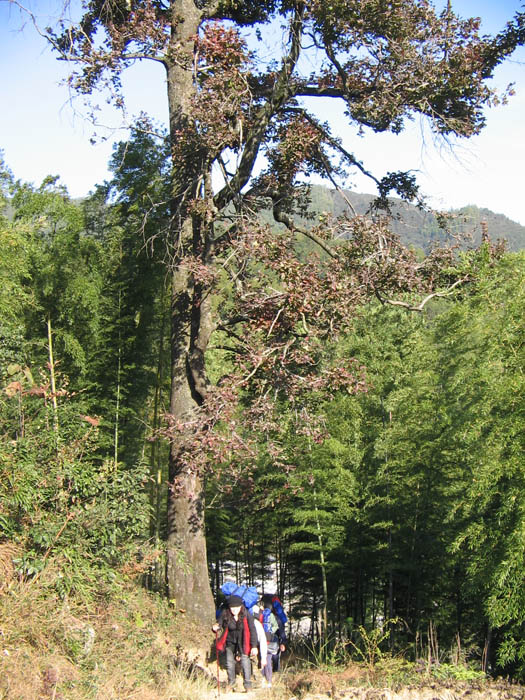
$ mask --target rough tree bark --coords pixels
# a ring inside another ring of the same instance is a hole
[[[195,285],[190,271],[184,261],[193,254],[198,254],[201,245],[199,221],[186,210],[184,200],[193,200],[198,194],[199,183],[181,169],[177,156],[173,155],[172,201],[172,236],[174,247],[171,314],[171,384],[170,410],[172,415],[185,422],[191,422],[193,413],[202,400],[206,383],[202,348],[207,346],[203,336],[209,336],[209,303],[198,298],[201,289]],[[188,612],[193,618],[204,622],[212,619],[214,609],[208,573],[204,519],[204,499],[202,479],[199,473],[192,471],[182,458],[181,449],[173,440],[170,447],[169,472],[167,547],[167,579],[170,598],[176,606]],[[193,72],[194,44],[202,17],[193,0],[175,0],[170,7],[172,29],[165,61],[166,66],[170,141],[174,155],[177,151],[176,146],[189,121],[195,89]],[[170,55],[178,58],[170,61]]]

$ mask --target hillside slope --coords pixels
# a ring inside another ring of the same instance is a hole
[[[461,234],[466,237],[463,247],[478,245],[481,239],[481,222],[486,222],[489,235],[494,242],[500,239],[507,241],[507,251],[517,251],[525,248],[525,227],[509,219],[504,215],[495,213],[487,209],[472,205],[447,212],[449,219],[448,225],[452,234]],[[440,228],[435,214],[420,209],[399,199],[390,198],[393,216],[391,223],[392,230],[399,235],[404,243],[428,251],[433,243],[444,243],[448,238],[447,234]],[[337,190],[315,185],[311,192],[312,203],[311,208],[313,212],[326,212],[337,216],[348,210],[348,206],[343,197]],[[345,191],[345,195],[358,214],[365,214],[375,198],[374,195]]]

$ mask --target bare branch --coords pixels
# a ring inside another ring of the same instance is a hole
[[[298,232],[310,239],[326,252],[330,257],[337,258],[338,256],[337,252],[327,244],[328,243],[314,233],[314,232],[296,224],[291,217],[279,208],[278,205],[274,205],[273,212],[274,219],[278,222],[286,225],[289,230],[293,232]]]
[[[237,171],[231,181],[216,194],[214,201],[218,209],[222,209],[232,198],[232,192],[240,192],[247,183],[252,175],[254,165],[258,155],[259,149],[271,119],[285,103],[292,93],[290,85],[290,78],[298,61],[301,50],[301,41],[303,29],[303,17],[305,8],[303,3],[298,3],[290,29],[290,48],[288,54],[283,58],[280,71],[269,99],[260,109],[254,121],[254,125],[247,136],[244,148]]]
[[[434,298],[443,298],[451,295],[455,288],[464,283],[469,281],[469,277],[465,277],[458,280],[446,290],[439,292],[435,292],[428,295],[422,300],[420,304],[416,306],[412,304],[398,300],[384,299],[376,289],[375,294],[381,303],[386,305],[399,306],[407,309],[411,311],[421,312],[429,301]]]

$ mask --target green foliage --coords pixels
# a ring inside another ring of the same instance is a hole
[[[472,284],[458,294],[458,300],[434,307],[428,314],[408,317],[403,312],[378,306],[368,306],[337,351],[349,357],[357,356],[366,365],[367,392],[351,397],[336,391],[328,404],[318,404],[312,391],[304,401],[311,418],[309,430],[295,431],[293,418],[284,412],[282,424],[289,424],[286,477],[267,469],[263,479],[274,486],[271,498],[280,504],[277,520],[288,537],[291,567],[297,567],[303,606],[307,590],[318,604],[322,593],[320,552],[324,553],[332,620],[344,600],[344,611],[356,622],[350,631],[352,643],[359,644],[359,623],[372,638],[381,631],[374,619],[389,603],[388,592],[391,585],[393,611],[408,623],[394,629],[388,643],[401,650],[412,643],[410,628],[423,640],[429,620],[437,627],[442,647],[453,643],[459,630],[464,643],[476,655],[485,642],[487,624],[497,629],[499,665],[519,672],[522,662],[523,586],[523,471],[523,330],[523,255],[506,255],[495,263],[484,248],[472,257]],[[373,606],[377,589],[381,590],[380,611]],[[458,666],[458,676],[472,671]]]
[[[486,610],[491,624],[506,629],[507,643],[502,649],[501,662],[517,661],[522,673],[523,642],[519,630],[525,619],[523,589],[520,579],[525,557],[523,526],[525,515],[523,465],[524,444],[522,426],[525,413],[523,367],[525,361],[523,316],[522,311],[525,295],[524,260],[522,254],[506,256],[493,272],[480,280],[477,293],[462,307],[447,319],[452,324],[444,341],[456,357],[464,358],[464,364],[454,363],[448,380],[455,391],[455,403],[452,418],[456,438],[451,446],[464,473],[463,492],[458,500],[454,519],[462,525],[454,544],[456,551],[466,554],[470,576],[484,592]]]
[[[41,573],[48,559],[60,562],[61,574],[55,580],[56,590],[62,597],[72,590],[85,590],[89,569],[113,566],[126,559],[139,541],[144,540],[148,525],[148,509],[146,491],[147,473],[142,465],[121,472],[108,460],[102,462],[97,458],[98,440],[97,420],[82,415],[82,401],[63,392],[59,407],[59,429],[55,431],[51,405],[46,399],[45,390],[16,388],[11,385],[2,415],[2,430],[0,446],[0,538],[7,538],[22,545],[23,553],[15,562],[19,576],[32,577]]]
[[[351,398],[341,397],[339,401],[317,406],[317,412],[325,419],[322,428],[327,434],[327,439],[315,443],[307,429],[305,435],[297,434],[292,421],[288,438],[289,460],[293,467],[285,484],[294,494],[291,521],[284,530],[285,534],[297,534],[291,551],[303,552],[304,563],[320,565],[319,555],[321,548],[328,557],[329,568],[337,566],[338,557],[329,555],[340,550],[344,543],[346,531],[350,522],[356,518],[355,505],[357,500],[356,467],[361,457],[359,439],[360,415]],[[315,437],[316,432],[315,415],[311,415],[310,429]],[[317,554],[314,559],[308,559],[308,552]]]
[[[145,457],[145,434],[150,420],[153,392],[163,390],[161,359],[162,336],[154,326],[165,312],[164,278],[154,250],[145,248],[142,235],[157,230],[166,211],[153,215],[145,230],[139,231],[145,189],[153,187],[157,167],[159,188],[167,186],[162,174],[166,161],[165,154],[138,139],[119,153],[120,179],[85,203],[74,202],[52,176],[37,187],[14,181],[7,169],[2,169],[2,202],[9,216],[0,217],[1,278],[0,311],[5,311],[0,322],[0,425],[2,430],[0,536],[17,542],[24,548],[17,564],[20,576],[40,576],[49,560],[59,561],[63,576],[54,579],[61,596],[72,589],[87,590],[97,578],[87,573],[89,567],[117,565],[148,535],[151,523],[149,465]],[[39,371],[49,360],[49,326],[55,366]],[[155,399],[157,425],[165,408],[161,400]],[[51,391],[51,368],[60,384],[55,394]],[[162,502],[162,474],[158,482],[159,493],[151,501]],[[107,205],[105,196],[110,196],[118,204]],[[166,451],[158,448],[156,463]],[[140,180],[137,173],[143,172],[148,181]]]
[[[324,639],[320,639],[318,643],[308,640],[303,641],[307,664],[319,668],[333,669],[347,665],[350,659],[348,651],[345,642],[335,637]]]
[[[371,629],[366,629],[364,625],[357,628],[359,642],[351,642],[351,646],[366,665],[371,672],[377,664],[385,657],[381,647],[391,634],[391,628],[399,623],[398,618],[386,620],[382,626],[377,626]]]
[[[99,301],[99,325],[98,342],[91,356],[89,376],[85,379],[97,401],[98,410],[105,414],[108,440],[113,438],[117,422],[118,440],[118,459],[128,465],[136,462],[144,450],[144,442],[149,426],[156,430],[162,414],[167,410],[169,370],[168,315],[169,297],[163,259],[166,252],[165,241],[168,217],[167,204],[151,205],[152,201],[166,201],[168,188],[166,150],[138,130],[128,142],[117,144],[110,165],[113,177],[84,203],[87,229],[91,237],[99,242],[102,252],[100,268],[104,292]]]
[[[22,319],[34,304],[34,294],[27,283],[30,276],[30,258],[32,247],[31,238],[27,228],[20,223],[12,221],[12,209],[9,203],[13,184],[13,177],[0,157],[0,378],[6,378],[8,365],[18,362],[25,364],[26,346],[24,340],[24,325]]]
[[[444,664],[443,663],[432,666],[431,675],[436,678],[441,680],[450,679],[461,681],[471,681],[484,679],[487,675],[482,671],[465,665],[457,664]]]
[[[384,521],[376,520],[375,526],[389,527],[393,549],[388,549],[397,591],[417,575],[420,612],[433,618],[446,638],[452,635],[455,624],[463,628],[468,617],[472,630],[489,625],[499,628],[506,641],[500,648],[499,662],[520,665],[523,596],[519,571],[523,570],[523,449],[523,322],[523,255],[506,255],[497,263],[483,262],[483,249],[473,287],[462,295],[461,303],[454,303],[423,325],[419,332],[402,340],[405,370],[400,367],[383,403],[390,417],[380,437],[375,439],[375,456],[383,460],[385,469],[377,471],[372,492],[381,511],[369,501],[370,515],[384,513]],[[413,619],[409,610],[398,610],[407,621]],[[442,600],[438,610],[432,611],[435,600]]]
[[[284,7],[290,4],[286,2],[279,3],[277,0],[220,0],[216,14],[217,17],[226,18],[234,21],[241,25],[250,25],[260,22],[268,22],[280,4]]]
[[[100,272],[100,248],[93,239],[84,235],[84,219],[81,206],[71,201],[64,188],[57,183],[57,178],[48,177],[39,188],[18,182],[14,184],[11,202],[14,212],[11,227],[12,235],[18,235],[18,246],[23,253],[18,264],[24,265],[20,291],[32,302],[23,305],[18,316],[18,321],[24,320],[26,334],[30,339],[34,361],[39,365],[47,356],[47,339],[46,322],[50,320],[55,338],[55,346],[65,372],[74,377],[87,372],[89,354],[98,335],[100,318],[98,311],[102,289],[102,280]],[[4,242],[4,247],[12,249],[13,242]]]

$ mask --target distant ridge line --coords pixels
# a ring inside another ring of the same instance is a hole
[[[444,212],[450,216],[449,228],[453,234],[470,234],[468,242],[463,247],[477,246],[481,241],[481,221],[486,222],[489,236],[493,242],[502,239],[507,242],[507,251],[514,252],[525,249],[525,227],[502,214],[495,213],[488,209],[473,205],[469,205],[458,209],[451,210]],[[397,198],[389,198],[394,216],[391,223],[392,230],[399,235],[405,245],[417,247],[427,253],[433,244],[446,242],[450,238],[439,226],[435,215]],[[311,212],[325,212],[337,216],[349,208],[343,197],[337,190],[319,185],[311,185]],[[365,213],[376,196],[372,194],[360,193],[345,189],[344,194],[360,216]]]

